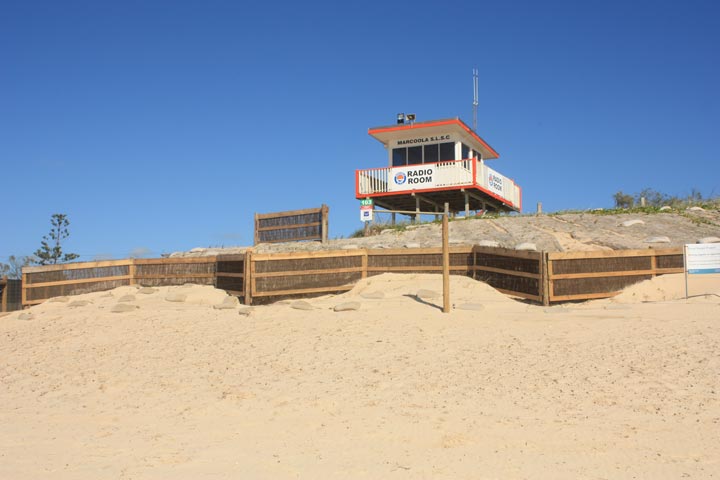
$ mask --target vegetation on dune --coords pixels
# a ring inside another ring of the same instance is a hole
[[[716,196],[705,197],[699,190],[694,189],[685,197],[669,195],[650,188],[646,188],[635,194],[629,194],[619,191],[613,195],[614,208],[600,208],[588,210],[567,210],[549,213],[547,215],[554,215],[588,213],[596,215],[612,215],[632,213],[657,214],[668,213],[680,214],[697,224],[709,224],[716,225],[711,220],[693,215],[687,215],[686,210],[691,207],[700,207],[706,210],[720,210],[720,197]],[[408,226],[440,223],[439,219],[431,221],[414,223],[409,221],[393,224],[380,222],[372,223],[366,228],[361,228],[351,233],[350,238],[358,238],[377,235],[386,230],[393,230],[399,232],[405,231]],[[518,216],[518,214],[512,214],[492,212],[486,212],[482,214],[471,216],[470,219],[495,219],[507,216]],[[534,216],[536,213],[527,213],[520,216]],[[455,220],[451,216],[450,221]]]

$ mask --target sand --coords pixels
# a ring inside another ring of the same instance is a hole
[[[452,277],[453,313],[443,315],[440,276],[386,274],[363,281],[348,294],[307,299],[308,309],[297,309],[294,300],[266,306],[224,308],[226,293],[205,286],[163,287],[144,293],[130,287],[50,302],[0,318],[0,478],[5,479],[297,479],[335,478],[354,479],[498,479],[551,478],[555,479],[720,478],[720,278],[698,275],[690,285],[696,296],[688,300],[669,293],[683,277],[662,277],[633,287],[614,299],[545,308],[510,299],[486,285],[461,277]],[[358,310],[333,311],[339,304],[353,304]]]

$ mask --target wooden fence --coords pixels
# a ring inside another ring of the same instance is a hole
[[[318,240],[322,242],[327,242],[329,209],[325,204],[320,208],[280,212],[265,214],[255,214],[254,244],[268,243]]]
[[[200,257],[184,258],[145,259],[130,259],[94,262],[84,262],[23,268],[22,301],[23,307],[41,303],[49,298],[108,290],[121,286],[138,284],[144,286],[177,285],[192,283],[215,285],[215,257]]]
[[[0,312],[6,312],[18,310],[22,309],[22,284],[21,280],[15,279],[9,279],[3,276],[0,280]]]
[[[360,279],[388,272],[403,273],[442,273],[442,248],[420,248],[415,249],[368,249],[261,254],[250,251],[243,254],[208,257],[153,259],[132,259],[113,261],[77,263],[39,267],[26,267],[23,274],[22,305],[29,306],[57,296],[72,295],[110,289],[124,285],[162,286],[195,283],[215,286],[241,298],[246,304],[267,302],[283,298],[349,291]],[[480,280],[506,294],[544,304],[609,297],[618,293],[627,285],[664,273],[681,273],[683,269],[683,253],[681,248],[597,252],[551,253],[473,246],[459,246],[450,248],[450,273]]]
[[[663,274],[684,272],[682,248],[587,252],[547,253],[546,266],[547,270],[548,296],[546,303],[605,298],[617,295],[627,286]]]

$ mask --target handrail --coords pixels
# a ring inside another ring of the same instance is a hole
[[[424,164],[390,167],[379,167],[368,169],[356,170],[356,193],[357,197],[382,193],[403,192],[423,189],[429,187],[422,184],[411,187],[406,184],[398,185],[391,183],[397,174],[402,172],[423,167],[435,170],[430,188],[436,188],[466,186],[474,186],[479,188],[492,196],[517,209],[521,209],[521,189],[511,179],[490,168],[481,161],[476,159],[457,160],[436,162]]]

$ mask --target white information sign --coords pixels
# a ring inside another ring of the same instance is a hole
[[[388,183],[388,191],[404,191],[417,189],[436,188],[436,178],[437,164],[420,165],[403,167],[395,167],[390,169]]]
[[[685,277],[686,299],[688,296],[688,274],[716,274],[720,273],[720,243],[712,244],[686,244],[684,249]]]
[[[360,210],[360,220],[365,222],[372,221],[373,219],[373,206],[371,205],[361,205]]]
[[[689,244],[685,245],[685,265],[688,274],[707,274],[720,273],[720,243],[715,243],[711,244]]]

